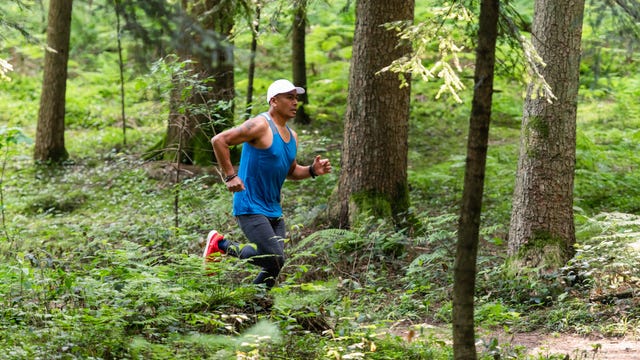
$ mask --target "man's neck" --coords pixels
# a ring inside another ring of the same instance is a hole
[[[277,126],[284,127],[289,119],[284,117],[277,112],[272,109],[271,108],[268,112],[271,118]]]

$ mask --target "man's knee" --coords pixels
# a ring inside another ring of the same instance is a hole
[[[274,256],[276,260],[277,260],[282,263],[284,263],[285,258],[284,247],[284,239],[278,236],[277,236],[270,239],[270,243],[266,252],[269,254]]]
[[[270,268],[274,270],[272,271],[275,273],[279,273],[283,266],[284,266],[285,258],[284,254],[272,254],[269,258]]]

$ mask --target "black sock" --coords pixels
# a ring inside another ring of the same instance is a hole
[[[228,240],[224,239],[223,239],[218,242],[218,248],[224,252],[226,253],[229,245],[230,245],[230,242]]]

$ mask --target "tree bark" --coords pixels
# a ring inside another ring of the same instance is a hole
[[[115,0],[114,9],[115,7],[116,22],[117,40],[118,58],[120,81],[120,98],[121,116],[122,126],[123,142],[123,146],[127,146],[126,135],[126,127],[127,129],[126,121],[125,90],[124,67],[124,63],[122,53],[122,44],[121,39],[122,31],[120,22],[121,12],[121,7],[120,0]]]
[[[520,149],[509,235],[509,254],[525,265],[535,267],[541,266],[554,269],[562,265],[574,255],[575,233],[573,206],[573,192],[575,164],[577,99],[579,84],[580,51],[584,6],[584,0],[536,0],[532,33],[533,45],[547,65],[540,71],[551,87],[557,99],[550,103],[536,94],[533,87],[529,86],[524,106],[521,134]]]
[[[388,72],[376,73],[394,60],[409,53],[411,49],[410,44],[400,44],[397,34],[382,27],[385,23],[402,20],[413,22],[414,1],[396,0],[357,1],[355,27],[344,133],[341,170],[338,188],[338,204],[332,217],[337,217],[340,226],[347,227],[357,222],[360,215],[365,213],[378,217],[394,218],[398,222],[401,214],[408,209],[409,203],[407,179],[408,136],[408,126],[410,95],[410,86],[400,88],[399,74]]]
[[[307,0],[295,0],[294,19],[292,29],[292,53],[293,75],[293,83],[297,86],[305,88],[306,92],[299,95],[299,104],[295,119],[295,122],[301,124],[309,124],[311,120],[305,109],[305,105],[309,103],[308,96],[306,69],[306,58],[305,53],[306,47],[305,42],[306,38],[307,16]]]
[[[250,63],[248,69],[247,99],[246,102],[246,116],[250,117],[252,113],[253,103],[254,80],[255,74],[255,61],[257,50],[257,40],[259,33],[259,28],[261,12],[261,8],[262,6],[260,2],[255,3],[255,17],[252,24],[252,38],[250,52]]]
[[[492,105],[493,84],[495,61],[495,53],[499,12],[499,0],[482,0],[481,7],[476,54],[475,82],[467,146],[467,154],[461,212],[458,228],[458,238],[454,272],[453,315],[453,337],[454,359],[471,360],[477,358],[475,344],[474,321],[474,299],[478,242],[488,143],[488,139]]]
[[[70,39],[72,6],[72,0],[52,0],[49,6],[47,32],[47,45],[51,50],[45,52],[42,90],[41,94],[34,154],[34,160],[41,162],[48,161],[56,163],[62,162],[68,158],[68,153],[65,147],[65,101]]]

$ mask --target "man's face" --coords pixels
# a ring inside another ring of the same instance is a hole
[[[296,90],[295,89],[289,92],[276,95],[273,99],[273,107],[283,115],[287,117],[291,118],[295,117],[297,110],[298,99]]]

